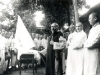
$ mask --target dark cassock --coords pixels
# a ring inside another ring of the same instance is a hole
[[[60,36],[64,36],[63,35],[60,31],[58,31],[54,32],[48,39],[48,43],[47,52],[46,67],[46,75],[55,75],[55,58],[57,58],[58,62],[58,70],[57,70],[59,73],[59,75],[63,74],[62,73],[62,58],[61,54],[62,50],[56,50],[56,52],[53,48],[53,45],[50,44],[50,41],[53,40],[55,42],[59,42],[59,40]]]

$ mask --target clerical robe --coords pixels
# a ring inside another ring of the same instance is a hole
[[[73,39],[74,33],[74,32],[70,34],[69,34],[67,43],[68,51],[67,60],[66,67],[67,65],[66,70],[66,75],[72,75],[73,73],[73,50],[71,46],[71,43]]]
[[[72,42],[72,46],[71,44],[73,51],[73,69],[74,73],[73,71],[74,75],[82,75],[83,73],[83,63],[84,57],[83,59],[84,53],[83,44],[84,44],[87,38],[87,35],[86,34],[83,30],[79,32],[75,32],[74,35]]]
[[[48,41],[47,52],[46,67],[46,75],[55,75],[55,56],[56,58],[57,59],[59,64],[58,65],[58,66],[57,70],[58,68],[57,72],[58,74],[63,75],[61,74],[62,72],[62,58],[61,60],[62,56],[59,54],[63,51],[61,50],[56,50],[56,52],[53,48],[53,46],[54,45],[50,44],[51,39],[52,40],[55,42],[59,42],[59,39],[61,35],[62,37],[62,33],[60,32],[54,32],[52,36],[48,37]],[[55,55],[55,53],[56,53],[56,54]],[[58,73],[58,72],[59,72],[60,73]]]
[[[96,75],[97,68],[98,64],[98,59],[99,61],[98,57],[98,53],[100,42],[100,24],[98,23],[96,23],[91,29],[89,33],[88,39],[87,40],[85,44],[84,45],[84,52],[85,50],[84,57],[84,75]]]

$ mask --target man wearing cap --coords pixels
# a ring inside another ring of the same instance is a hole
[[[62,59],[61,54],[62,50],[54,49],[54,45],[55,41],[57,43],[59,43],[59,38],[64,35],[59,31],[58,32],[59,26],[57,23],[52,23],[51,26],[51,31],[52,33],[50,37],[49,37],[47,51],[47,55],[46,68],[46,75],[55,75],[55,55],[57,60],[58,60],[58,69],[57,67],[58,71],[57,69],[57,75],[62,75],[62,62],[61,59],[62,61],[61,57]],[[55,50],[56,50],[56,51],[55,52]]]

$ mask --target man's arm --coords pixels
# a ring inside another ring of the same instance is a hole
[[[83,46],[87,38],[87,35],[85,34],[82,35],[84,36],[79,37],[78,41],[76,41],[73,45],[73,49],[76,49],[74,50],[79,49],[83,48]]]
[[[89,41],[86,47],[88,47],[90,49],[94,48],[98,48],[100,44],[100,33],[95,35],[94,34],[94,38],[90,40]]]

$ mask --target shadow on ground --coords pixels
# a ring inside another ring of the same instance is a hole
[[[38,73],[34,72],[34,75],[45,75],[45,67],[40,67],[42,68],[38,68],[37,72]],[[21,71],[21,75],[33,75],[32,69],[27,69],[26,71],[24,70]],[[5,75],[20,75],[19,70],[15,70],[17,71],[9,71],[8,73],[2,74]]]

